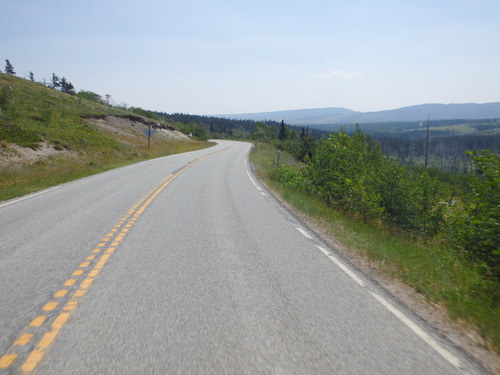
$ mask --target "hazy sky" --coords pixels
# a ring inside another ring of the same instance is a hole
[[[425,103],[480,103],[500,101],[500,0],[488,0],[198,0],[155,1],[143,0],[10,0],[2,2],[0,28],[0,61],[2,71],[7,58],[12,63],[18,76],[26,78],[31,70],[37,80],[50,80],[53,72],[70,80],[77,90],[90,90],[102,95],[110,94],[115,104],[133,106],[173,113],[207,114],[240,113],[327,107],[343,107],[360,111],[384,110]]]

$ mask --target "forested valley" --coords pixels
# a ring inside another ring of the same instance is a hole
[[[426,122],[370,123],[358,125],[373,140],[380,143],[382,153],[402,165],[414,166],[425,165],[426,153],[428,158],[427,165],[432,168],[456,174],[473,174],[474,164],[466,152],[474,150],[480,151],[485,150],[498,151],[500,147],[500,119],[484,119],[482,120],[446,120],[432,121],[429,125],[429,136],[426,135]],[[333,132],[342,128],[342,126],[314,128],[306,126],[295,126],[273,121],[240,120],[207,116],[179,114],[156,113],[160,118],[174,123],[187,133],[201,139],[216,138],[246,139],[274,143],[280,148],[290,152],[302,162],[307,154],[311,158],[322,138],[326,138]],[[349,134],[356,130],[356,125],[346,123],[343,127]],[[282,125],[286,128],[279,132]]]

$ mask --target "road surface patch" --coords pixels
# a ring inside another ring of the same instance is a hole
[[[112,254],[124,239],[137,220],[158,195],[179,175],[200,161],[212,155],[227,149],[225,148],[200,157],[167,177],[149,192],[127,212],[125,216],[102,238],[92,251],[72,274],[54,294],[51,300],[45,303],[41,309],[45,314],[34,317],[29,324],[22,330],[4,355],[0,357],[0,369],[10,369],[16,366],[20,366],[20,372],[25,374],[30,373],[37,367],[76,307],[79,303]],[[27,346],[31,345],[28,351],[19,349]]]

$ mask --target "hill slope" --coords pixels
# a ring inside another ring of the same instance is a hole
[[[99,100],[90,100],[56,91],[41,84],[4,74],[0,74],[0,163],[7,164],[14,162],[31,162],[51,156],[83,155],[94,152],[103,153],[126,153],[134,148],[144,144],[148,141],[143,131],[152,126],[156,131],[155,138],[184,140],[189,142],[189,137],[185,136],[176,127],[133,114],[121,108],[114,108]]]
[[[0,73],[0,201],[15,197],[105,170],[151,158],[208,147],[209,143],[193,141],[169,123],[160,121],[157,117],[147,117],[149,112],[134,107],[132,111],[110,106],[100,99],[99,95],[89,92],[85,92],[92,95],[70,95],[24,79]],[[156,132],[148,147],[148,138],[142,131],[153,128]]]

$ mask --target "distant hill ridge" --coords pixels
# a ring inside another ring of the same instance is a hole
[[[368,123],[389,122],[420,121],[425,121],[429,116],[432,120],[475,119],[483,119],[500,118],[500,102],[494,102],[481,104],[472,103],[456,104],[426,104],[410,106],[392,110],[387,110],[371,112],[360,112],[347,109],[333,107],[329,108],[307,109],[254,113],[221,115],[219,116],[237,119],[264,120],[284,121],[288,124],[297,125],[314,125]]]

